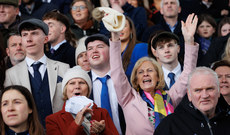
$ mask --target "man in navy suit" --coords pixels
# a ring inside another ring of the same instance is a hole
[[[49,48],[45,48],[45,53],[48,58],[66,63],[70,65],[70,67],[72,67],[76,65],[75,62],[75,48],[72,46],[70,44],[66,39],[66,35],[69,31],[69,27],[70,25],[66,16],[58,12],[51,11],[51,12],[46,13],[43,17],[43,21],[48,25],[49,29],[48,40],[49,44],[47,47]]]
[[[48,42],[48,32],[49,30],[47,25],[42,21],[38,19],[29,19],[20,23],[18,29],[20,34],[22,38],[22,44],[26,51],[26,56],[25,60],[19,63],[6,71],[6,77],[4,85],[5,87],[11,85],[21,85],[29,89],[33,95],[41,122],[45,128],[45,118],[49,115],[58,111],[62,109],[63,102],[62,97],[62,91],[61,86],[62,78],[64,74],[69,67],[69,65],[56,61],[50,59],[45,56],[44,51],[44,44]],[[35,68],[36,65],[39,68]]]

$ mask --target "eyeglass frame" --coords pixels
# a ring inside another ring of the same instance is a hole
[[[85,10],[87,7],[83,5],[79,5],[81,6],[73,6],[70,8],[74,11],[77,11],[79,9],[81,11]]]

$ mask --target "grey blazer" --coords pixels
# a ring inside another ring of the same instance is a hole
[[[64,63],[52,60],[48,58],[47,59],[47,68],[48,78],[49,82],[50,96],[52,107],[53,113],[60,111],[62,109],[63,103],[62,97],[63,97],[62,93],[61,84],[62,78],[65,72],[69,69],[69,65]],[[20,63],[14,66],[6,71],[6,76],[4,84],[5,87],[11,85],[21,85],[27,88],[31,91],[31,87],[30,83],[29,74],[27,67],[26,61],[25,60]]]

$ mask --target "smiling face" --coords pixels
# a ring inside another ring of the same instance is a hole
[[[59,43],[65,39],[65,32],[66,28],[65,25],[58,21],[53,19],[47,19],[49,20],[44,20],[44,22],[48,25],[49,29],[48,39],[52,46],[54,46]]]
[[[224,24],[221,28],[221,36],[225,36],[229,34],[227,33],[230,33],[230,24],[228,23]]]
[[[19,92],[16,90],[12,89],[5,92],[2,97],[1,106],[1,111],[4,122],[12,130],[16,128],[21,130],[24,131],[28,129],[28,115],[32,113],[32,111],[29,107],[27,101],[23,95]]]
[[[15,7],[11,5],[4,4],[0,4],[0,23],[3,24],[7,29],[8,27],[8,26],[12,24],[16,19],[16,15],[17,16],[19,12],[19,8]]]
[[[221,66],[217,68],[216,68],[215,72],[217,73],[219,79],[220,85],[220,93],[224,96],[225,96],[229,97],[230,95],[230,67],[226,66]]]
[[[209,118],[214,116],[215,114],[215,110],[220,94],[218,91],[218,88],[216,80],[213,75],[209,74],[205,74],[197,73],[193,75],[190,81],[190,92],[186,93],[188,94],[189,101],[191,101],[196,108]]]
[[[22,47],[22,43],[21,36],[17,35],[12,35],[14,36],[10,36],[8,40],[8,47],[6,49],[7,54],[10,58],[12,64],[14,65],[24,60],[24,59],[26,55],[26,53],[24,47]]]
[[[76,10],[71,9],[71,14],[76,24],[77,23],[87,22],[89,16],[89,12],[86,6],[86,3],[84,1],[81,1],[74,3],[72,7],[78,7]],[[80,7],[81,6],[85,8],[81,10],[80,10],[79,6]]]
[[[26,51],[27,57],[34,59],[34,58],[36,59],[37,58],[41,58],[44,54],[44,44],[48,42],[48,36],[46,36],[44,32],[40,29],[36,29],[34,30],[22,30],[21,32],[22,40],[22,44]]]
[[[204,21],[198,26],[197,31],[198,35],[204,38],[208,38],[212,37],[212,36],[215,32],[215,28],[209,23],[206,21]]]
[[[105,42],[98,40],[94,40],[96,41],[89,42],[87,46],[87,55],[91,68],[98,68],[109,67],[109,46],[104,43]]]
[[[163,4],[160,10],[161,14],[165,17],[168,18],[173,18],[178,17],[178,15],[181,11],[181,7],[179,6],[178,5],[177,1],[175,0],[162,0]]]
[[[66,94],[68,98],[68,99],[74,96],[85,96],[87,97],[89,92],[89,88],[87,82],[81,78],[74,78],[70,80],[69,80],[67,84],[66,85]]]
[[[158,78],[158,74],[155,69],[153,65],[150,61],[144,61],[141,65],[137,70],[136,76],[137,80],[137,84],[141,87],[140,88],[147,92],[153,92],[159,79]]]

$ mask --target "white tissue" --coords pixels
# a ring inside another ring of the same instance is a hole
[[[72,97],[66,101],[65,110],[67,112],[69,112],[76,115],[79,111],[81,111],[84,107],[90,103],[91,103],[90,107],[88,108],[92,108],[93,104],[93,100],[90,99],[84,96],[74,96]]]

